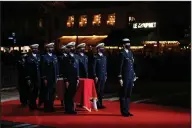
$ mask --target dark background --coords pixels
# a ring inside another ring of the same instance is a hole
[[[135,61],[135,70],[136,74],[139,78],[135,83],[133,91],[133,98],[139,99],[143,99],[148,98],[153,99],[153,103],[159,104],[170,105],[176,105],[184,107],[190,107],[191,74],[191,49],[177,52],[172,51],[165,52],[161,55],[139,54],[134,53]],[[61,2],[57,3],[51,2],[47,3],[47,2],[30,2],[1,2],[1,29],[2,27],[1,36],[1,44],[6,46],[11,44],[5,40],[11,32],[16,31],[18,39],[18,42],[28,44],[26,45],[30,44],[39,37],[34,36],[34,32],[38,31],[39,32],[38,28],[32,27],[34,26],[32,22],[28,24],[28,27],[24,27],[23,23],[26,19],[30,21],[34,20],[38,20],[42,16],[46,17],[49,13],[46,11],[63,11],[66,9],[98,8],[102,8],[117,5],[127,5],[133,3],[131,2],[85,2]],[[167,18],[159,18],[159,21],[161,21],[161,33],[164,33],[164,37],[171,38],[168,33],[180,32],[177,36],[179,38],[183,36],[186,28],[188,28],[191,24],[191,2],[148,2],[145,4],[152,4],[153,6],[152,11],[156,11],[158,15]],[[10,53],[1,53],[1,83],[2,87],[12,87],[17,85],[17,70],[15,64],[20,54],[20,53],[14,51]],[[105,93],[108,94],[113,94],[117,96],[119,86],[117,78],[118,72],[118,51],[113,51],[112,53],[106,52],[108,59],[108,79],[106,84]],[[89,59],[89,70],[90,78],[92,73],[91,69],[92,51],[88,53]],[[44,9],[45,6],[49,10]]]

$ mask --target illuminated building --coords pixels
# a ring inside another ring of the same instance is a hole
[[[108,16],[107,25],[114,26],[115,24],[115,13],[113,14],[109,14]]]
[[[73,27],[74,25],[74,16],[69,16],[67,22],[67,27]]]
[[[87,24],[87,16],[85,15],[81,15],[83,16],[80,16],[79,22],[79,26],[82,27],[86,26]]]
[[[168,4],[161,4],[138,2],[132,2],[129,4],[119,6],[121,5],[108,6],[104,8],[94,8],[90,7],[82,8],[81,5],[77,4],[79,8],[72,8],[62,9],[60,7],[60,2],[53,2],[54,8],[56,10],[52,10],[49,8],[41,8],[28,9],[31,5],[23,7],[22,9],[24,13],[22,14],[18,11],[19,18],[14,18],[14,20],[9,20],[12,19],[15,12],[10,12],[11,14],[4,14],[6,16],[2,22],[2,29],[4,34],[3,43],[7,42],[11,45],[19,46],[22,41],[22,46],[26,45],[30,45],[30,43],[37,42],[41,44],[40,47],[43,47],[45,42],[46,43],[54,40],[59,46],[66,43],[70,40],[73,40],[79,43],[83,41],[90,45],[94,45],[99,42],[109,37],[110,34],[117,30],[124,31],[128,36],[132,37],[132,45],[139,48],[131,47],[134,49],[143,49],[139,46],[149,47],[149,44],[142,44],[143,41],[153,41],[153,37],[150,37],[150,33],[154,32],[158,38],[155,38],[154,41],[159,41],[159,44],[152,45],[157,48],[161,47],[165,48],[173,44],[168,43],[160,43],[162,41],[173,41],[175,40],[181,43],[180,39],[183,38],[181,33],[184,29],[182,25],[185,24],[190,25],[191,22],[187,23],[190,17],[184,16],[183,17],[184,13],[179,13],[181,10],[177,8],[175,9],[170,9],[171,6],[163,7]],[[8,38],[10,36],[9,31],[12,31],[13,27],[17,37],[17,44],[13,44]],[[189,32],[184,35],[188,38],[190,38],[190,34]],[[120,37],[118,31],[113,35],[115,35]],[[170,37],[170,34],[176,35],[169,39],[167,37]],[[165,8],[171,11],[163,11],[164,7]],[[7,8],[7,12],[14,7]],[[142,36],[146,37],[142,39],[138,39]],[[116,49],[114,45],[112,49]],[[21,7],[19,9],[15,9],[17,12]],[[6,4],[9,6],[12,4]],[[23,44],[28,42],[29,44]],[[110,41],[113,42],[112,38]],[[117,45],[119,42],[116,42]],[[52,13],[57,12],[59,13]],[[30,13],[27,15],[25,14]],[[35,39],[32,41],[30,40]]]
[[[93,18],[93,23],[92,21],[93,26],[100,26],[101,22],[101,14],[96,14],[98,15],[94,15]]]

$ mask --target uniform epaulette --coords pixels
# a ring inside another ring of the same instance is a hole
[[[97,56],[97,54],[94,54],[93,57],[96,58]]]
[[[120,54],[123,54],[123,51],[121,51]]]

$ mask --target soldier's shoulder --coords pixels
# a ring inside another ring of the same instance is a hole
[[[124,54],[124,51],[122,49],[119,54]]]
[[[52,57],[57,58],[57,55],[55,54],[52,55],[54,56]]]
[[[40,54],[40,57],[45,57],[45,54]]]
[[[93,57],[96,58],[99,56],[96,54],[94,54]]]
[[[80,55],[76,53],[77,54],[74,54],[75,57],[79,57]]]

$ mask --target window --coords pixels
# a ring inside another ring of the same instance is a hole
[[[135,18],[133,17],[129,17],[129,22],[131,22],[135,21]]]
[[[134,23],[133,26],[134,29],[141,28],[156,28],[156,22],[152,22],[150,23]]]
[[[79,22],[79,26],[82,27],[86,26],[87,24],[87,16],[85,15],[81,15],[83,16],[80,16]]]
[[[101,22],[101,14],[97,14],[99,15],[95,15],[93,16],[93,20],[92,24],[98,26],[100,26]]]
[[[67,27],[73,27],[74,25],[74,16],[69,16],[67,22]]]
[[[107,25],[109,25],[114,26],[115,24],[115,13],[111,14],[108,15]]]

